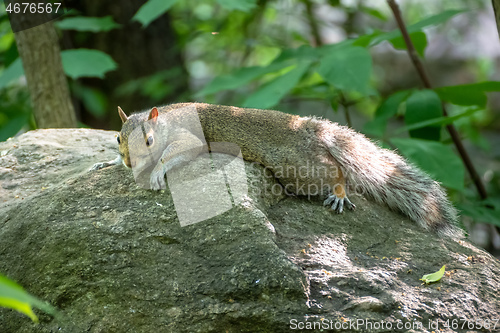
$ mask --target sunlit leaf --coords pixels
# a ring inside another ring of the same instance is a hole
[[[424,275],[420,280],[424,282],[425,284],[429,284],[435,282],[437,282],[444,276],[445,272],[445,265],[443,265],[441,269],[439,271],[429,274]]]
[[[243,104],[244,107],[262,108],[264,109],[269,108],[275,105],[295,86],[310,67],[310,62],[305,62],[298,65],[287,73],[278,77],[260,88],[246,99]]]
[[[38,317],[33,313],[32,307],[38,308],[50,314],[56,314],[56,309],[44,302],[40,301],[23,290],[23,288],[13,281],[1,275],[0,276],[0,306],[13,309],[26,315],[31,318],[34,322],[38,322]]]

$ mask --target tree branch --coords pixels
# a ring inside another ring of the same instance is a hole
[[[494,8],[495,19],[499,36],[500,38],[500,0],[492,0],[493,10]]]
[[[394,0],[386,0],[393,13],[406,44],[409,56],[415,67],[426,89],[432,89],[432,85],[420,59],[418,56],[404,23],[398,6]],[[449,123],[446,127],[458,151],[460,156],[470,175],[476,187],[481,199],[486,199],[488,195],[480,177],[475,168],[467,152],[464,147],[459,135],[454,125]],[[444,117],[448,116],[444,103],[442,103],[442,109]],[[492,0],[495,1],[499,0]]]

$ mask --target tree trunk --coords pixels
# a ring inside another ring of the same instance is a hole
[[[76,127],[77,123],[73,106],[71,100],[68,86],[62,65],[58,37],[49,16],[22,14],[10,15],[11,24],[15,32],[15,37],[20,57],[22,61],[33,108],[34,115],[36,123],[39,128],[55,128]]]
[[[79,105],[82,109],[80,113],[83,122],[93,127],[108,128],[121,128],[121,122],[116,113],[117,106],[121,106],[127,113],[176,101],[185,101],[188,89],[188,74],[184,66],[180,47],[175,33],[171,25],[171,20],[168,12],[151,23],[148,27],[144,28],[137,22],[132,22],[131,18],[145,2],[144,0],[123,0],[118,3],[113,0],[85,0],[74,3],[75,8],[85,16],[96,16],[100,17],[111,15],[116,23],[123,24],[120,28],[105,32],[93,33],[71,32],[67,34],[63,44],[65,48],[87,48],[100,50],[110,55],[118,63],[118,70],[107,73],[104,79],[85,78],[80,80],[85,86],[89,86],[103,93],[108,99],[108,114],[107,124],[101,122],[84,109],[84,105]],[[132,94],[123,95],[117,94],[117,88],[130,81],[146,77],[167,70],[171,71],[173,77],[160,83],[164,86],[163,96],[155,98],[137,92]]]

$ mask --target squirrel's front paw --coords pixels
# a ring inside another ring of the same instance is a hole
[[[101,163],[96,163],[88,170],[90,171],[94,171],[102,169],[110,165],[109,164],[108,162],[99,162]]]
[[[106,162],[95,163],[89,170],[89,171],[93,171],[102,169],[110,166],[117,165],[122,163],[122,160],[120,155],[118,155],[114,160]]]
[[[324,206],[326,206],[331,205],[331,209],[335,211],[339,214],[343,212],[343,210],[344,206],[350,210],[354,210],[356,206],[346,197],[342,198],[337,197],[334,193],[328,196],[328,198],[323,202]]]
[[[153,170],[150,177],[150,189],[155,190],[157,190],[166,189],[165,176],[163,172],[163,170]]]

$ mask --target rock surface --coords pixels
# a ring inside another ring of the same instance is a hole
[[[86,171],[95,163],[113,159],[116,154],[115,132],[80,129],[32,131],[0,144],[0,272],[21,284],[27,291],[57,307],[63,315],[57,319],[39,312],[40,324],[34,324],[26,317],[12,310],[0,308],[0,332],[276,332],[305,331],[309,328],[336,328],[341,331],[412,332],[451,332],[494,331],[500,329],[500,263],[487,253],[464,241],[442,239],[421,229],[408,219],[361,197],[352,197],[358,210],[338,215],[321,206],[321,200],[273,195],[277,183],[262,168],[246,163],[250,193],[232,209],[200,223],[181,227],[170,191],[154,192],[138,187],[131,172],[120,165],[93,172]],[[421,285],[421,276],[437,271],[445,263],[447,273],[439,283]],[[203,164],[197,161],[175,172],[201,174]]]

